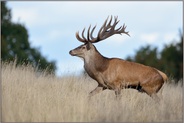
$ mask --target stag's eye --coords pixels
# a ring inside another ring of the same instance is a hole
[[[85,47],[82,47],[82,49],[85,49]]]

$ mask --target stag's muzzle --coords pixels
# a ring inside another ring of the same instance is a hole
[[[73,56],[77,55],[73,52],[73,50],[72,50],[68,52],[70,53],[69,54]]]

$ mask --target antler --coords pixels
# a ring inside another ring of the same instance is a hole
[[[118,24],[119,20],[116,19],[118,19],[118,15],[117,17],[114,17],[114,22],[111,26],[112,19],[112,15],[111,18],[109,22],[108,21],[108,25],[107,22],[109,17],[107,18],[102,26],[99,31],[96,38],[95,39],[92,35],[96,27],[96,26],[93,27],[90,33],[91,24],[90,26],[89,26],[87,34],[87,40],[84,36],[85,28],[83,29],[82,34],[82,39],[79,35],[79,32],[76,32],[76,38],[80,41],[85,43],[88,42],[95,43],[103,40],[115,34],[121,34],[123,33],[128,35],[129,36],[131,35],[127,34],[129,33],[125,31],[126,27],[125,24],[117,29],[115,29],[116,25]]]

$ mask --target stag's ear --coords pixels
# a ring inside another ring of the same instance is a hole
[[[89,41],[86,45],[87,50],[90,50],[91,48],[91,43]]]

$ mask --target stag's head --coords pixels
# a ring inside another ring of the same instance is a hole
[[[69,52],[72,56],[77,56],[83,58],[85,58],[85,56],[88,56],[92,54],[92,52],[95,52],[96,50],[95,46],[91,43],[96,43],[105,39],[115,34],[121,34],[123,33],[128,35],[129,36],[128,32],[125,31],[126,27],[125,24],[117,29],[115,29],[115,28],[118,23],[120,21],[116,19],[119,17],[114,17],[114,22],[115,23],[111,24],[112,20],[112,15],[109,22],[108,23],[108,18],[107,18],[102,26],[99,31],[97,35],[97,37],[93,37],[93,33],[96,27],[95,25],[92,29],[91,31],[91,24],[89,27],[87,33],[87,39],[84,35],[85,29],[85,27],[82,32],[82,37],[79,36],[79,32],[76,32],[76,37],[80,42],[84,43],[84,44],[74,49]]]
[[[78,47],[74,49],[69,52],[72,56],[77,56],[83,58],[85,58],[86,55],[87,57],[88,53],[89,55],[91,51],[92,52],[96,49],[94,45],[92,43],[88,42],[84,44],[79,46],[80,47]]]

